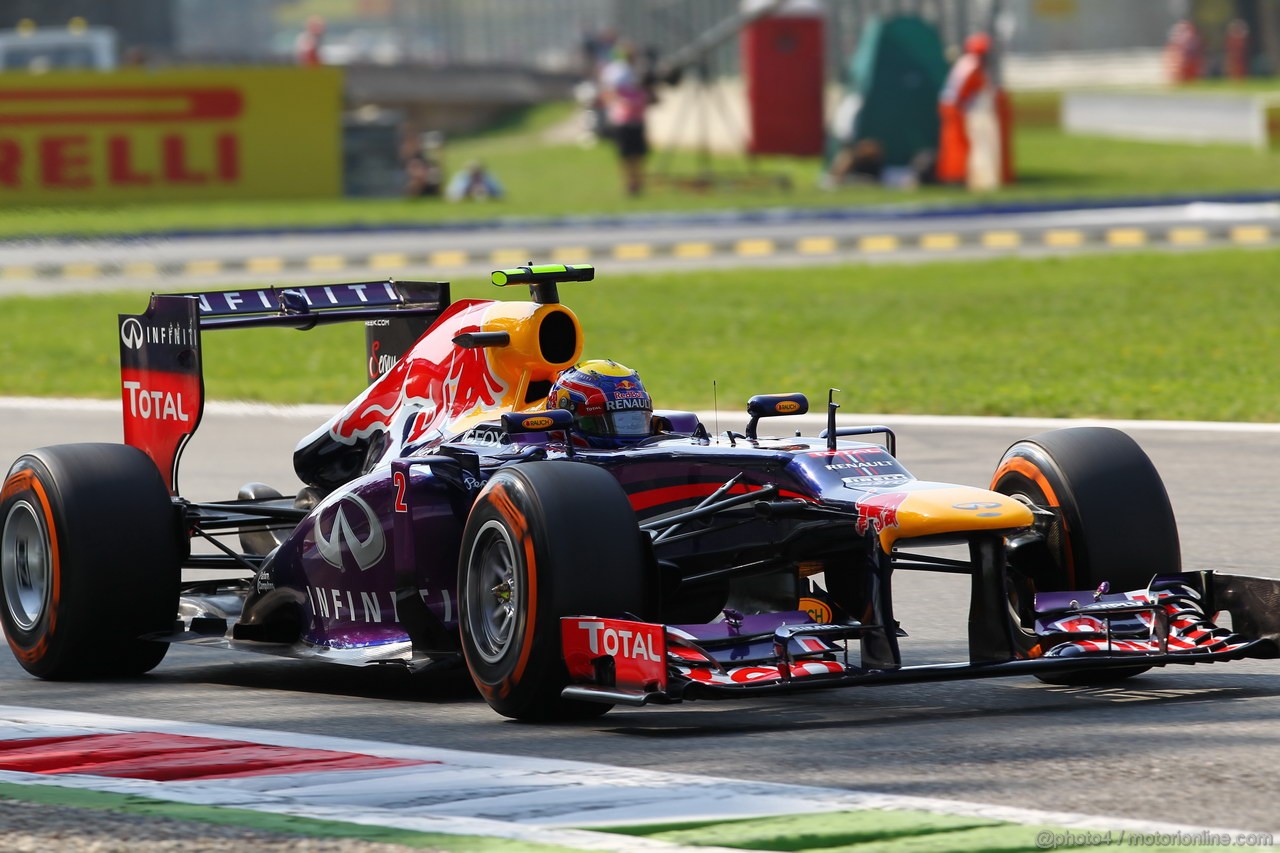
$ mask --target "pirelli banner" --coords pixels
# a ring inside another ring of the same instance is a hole
[[[109,203],[239,198],[333,197],[341,192],[341,69],[323,68],[230,68],[47,74],[0,73],[0,205]]]

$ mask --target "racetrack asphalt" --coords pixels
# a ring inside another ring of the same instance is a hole
[[[180,647],[149,677],[121,683],[47,683],[31,679],[7,656],[0,657],[0,690],[6,704],[192,721],[525,756],[605,762],[612,765],[1055,810],[1187,824],[1279,832],[1273,769],[1280,760],[1280,662],[1252,661],[1159,671],[1111,688],[1054,688],[1023,678],[841,690],[741,703],[693,703],[665,708],[616,710],[592,723],[534,729],[493,715],[461,673],[416,679],[389,670],[352,670]],[[1280,432],[1268,425],[1230,429],[1130,428],[1163,474],[1182,530],[1184,566],[1280,577],[1274,509]],[[196,499],[227,498],[244,482],[258,479],[290,489],[292,445],[321,419],[316,410],[290,412],[211,406],[183,465],[184,492]],[[984,486],[1007,445],[1045,424],[880,418],[899,432],[899,456],[915,476]],[[963,659],[967,579],[900,572],[895,581],[907,660]],[[7,400],[0,407],[0,457],[10,460],[31,446],[81,440],[120,440],[119,412],[109,404],[56,406]],[[733,419],[721,412],[721,429]]]

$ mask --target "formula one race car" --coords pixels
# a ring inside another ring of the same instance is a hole
[[[612,706],[738,697],[823,687],[1028,674],[1053,682],[1092,683],[1127,677],[1150,667],[1277,655],[1280,581],[1181,570],[1175,521],[1160,477],[1136,442],[1114,429],[1082,428],[1049,432],[1015,443],[1000,460],[988,489],[916,480],[896,458],[896,436],[884,425],[837,429],[834,400],[827,400],[827,429],[814,438],[760,436],[760,420],[809,411],[802,394],[759,395],[749,400],[745,430],[712,436],[694,413],[656,410],[627,371],[605,362],[612,395],[589,419],[575,405],[574,371],[584,348],[579,319],[559,301],[558,284],[594,279],[592,267],[547,265],[494,272],[497,285],[529,285],[531,301],[450,300],[447,283],[382,282],[153,296],[145,314],[119,317],[125,443],[49,446],[22,456],[7,473],[0,503],[3,630],[22,667],[43,678],[126,676],[150,671],[175,641],[349,664],[399,664],[415,670],[464,661],[484,697],[500,714],[523,719],[590,717]],[[304,328],[340,321],[366,322],[370,384],[356,399],[298,444],[293,464],[305,487],[295,497],[252,483],[234,500],[194,503],[177,492],[178,460],[203,411],[202,334],[213,329],[260,326]],[[893,574],[906,569],[969,574],[969,662],[903,666],[891,592]],[[586,423],[632,426],[613,442],[594,441]],[[182,568],[218,570],[223,580],[183,580]],[[1214,624],[1220,610],[1231,613],[1230,630]]]

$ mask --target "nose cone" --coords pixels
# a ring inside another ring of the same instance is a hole
[[[899,539],[977,532],[1011,530],[1029,526],[1033,523],[1033,515],[1026,505],[1008,496],[978,488],[917,482],[902,492],[875,495],[859,502],[859,528],[865,530],[868,526],[878,533],[882,547],[887,553]]]

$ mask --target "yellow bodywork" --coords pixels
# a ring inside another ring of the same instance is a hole
[[[525,403],[529,383],[536,381],[551,381],[563,370],[576,364],[582,353],[583,336],[579,320],[571,310],[560,304],[541,305],[529,302],[494,302],[484,308],[478,332],[506,332],[511,336],[508,346],[488,348],[483,350],[490,373],[500,384],[503,390],[497,407],[479,407],[455,416],[449,423],[448,430],[458,433],[494,418],[495,414],[505,411],[535,410],[542,407],[543,399]],[[541,325],[552,314],[564,315],[571,323],[574,345],[562,360],[550,361],[542,354],[539,340]]]
[[[496,375],[522,390],[530,380],[552,380],[561,371],[576,364],[582,353],[583,338],[580,322],[571,310],[560,304],[541,305],[527,302],[495,302],[485,310],[480,330],[486,332],[507,332],[510,336],[510,344],[488,350],[490,365]],[[547,360],[541,350],[539,338],[541,326],[553,314],[564,315],[572,325],[574,346],[562,359],[554,362]],[[522,394],[516,394],[516,400],[522,399]]]
[[[940,536],[963,532],[1009,530],[1029,526],[1033,523],[1033,515],[1026,505],[1005,495],[973,487],[916,482],[903,489],[905,496],[897,506],[895,512],[878,524],[881,547],[888,553],[899,539]]]

